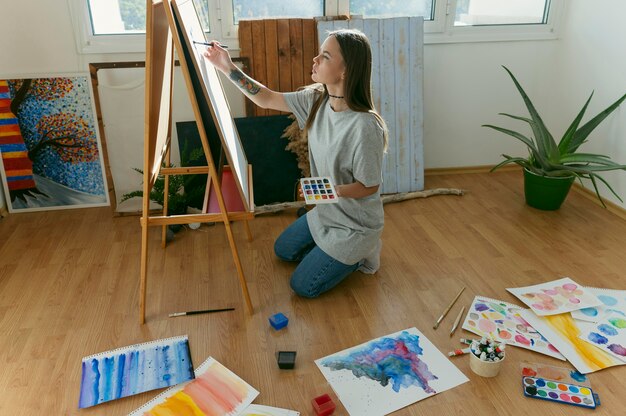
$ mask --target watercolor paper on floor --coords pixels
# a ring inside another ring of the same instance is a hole
[[[626,319],[620,315],[614,314],[610,314],[607,318],[582,331],[580,338],[605,351],[622,361],[626,361]]]
[[[594,294],[569,278],[562,278],[562,279],[531,286],[515,288],[507,288],[507,290],[516,296],[533,310],[537,315],[543,316],[559,314],[589,307],[598,306],[602,303]]]
[[[267,406],[262,405],[252,404],[242,412],[239,416],[299,416],[300,412],[290,410]]]
[[[596,323],[605,318],[608,314],[612,313],[620,316],[626,318],[626,290],[616,290],[597,288],[590,288],[586,288],[597,297],[602,303],[603,305],[585,308],[570,312],[575,319],[582,320]]]
[[[156,389],[172,386],[195,378],[190,354],[187,336],[180,336],[130,346],[86,357],[82,361],[82,372],[79,408],[85,408],[109,401]]]
[[[247,408],[258,395],[258,391],[253,388],[239,377],[210,356],[206,361],[195,370],[195,379],[186,383],[168,389],[138,409],[132,412],[129,416],[190,415],[197,416],[231,416],[240,415],[243,410]]]
[[[317,360],[315,362],[349,413],[354,416],[378,416],[388,414],[423,399],[450,389],[468,381],[467,377],[459,370],[415,327],[376,339]]]
[[[520,316],[519,312],[522,308],[516,305],[486,297],[476,296],[473,301],[463,324],[462,328],[480,336],[488,336],[510,345],[524,348],[562,360],[566,360],[551,343]]]
[[[521,310],[521,315],[527,321],[553,344],[580,373],[586,374],[625,363],[600,349],[581,339],[580,335],[596,324],[575,320],[567,313],[542,317],[535,315],[531,310]]]

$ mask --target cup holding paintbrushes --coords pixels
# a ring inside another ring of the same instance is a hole
[[[469,348],[470,362],[470,367],[472,371],[482,377],[495,377],[501,369],[505,358],[505,344],[496,341],[490,338],[484,337],[480,340],[476,340],[471,343]]]

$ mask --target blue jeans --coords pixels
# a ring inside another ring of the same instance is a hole
[[[314,241],[308,226],[306,215],[303,215],[282,232],[274,244],[274,249],[276,256],[285,261],[300,262],[293,273],[290,282],[291,287],[298,295],[310,298],[316,297],[333,288],[358,268],[359,264],[347,265],[335,259],[327,254],[316,245]]]

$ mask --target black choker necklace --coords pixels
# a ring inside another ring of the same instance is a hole
[[[338,99],[342,99],[345,97],[343,96],[337,96],[330,94],[328,94],[329,96],[330,97]]]

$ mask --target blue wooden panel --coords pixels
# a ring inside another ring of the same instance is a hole
[[[379,24],[380,20],[376,19],[365,19],[363,22],[363,30],[370,42],[372,50],[372,88],[374,105],[378,112],[381,108],[380,93],[379,95],[380,87],[380,62],[379,53],[380,49],[379,28]]]
[[[410,192],[424,189],[423,158],[423,18],[419,17],[411,18],[402,17],[387,19],[352,19],[348,21],[318,21],[318,37],[320,45],[326,37],[328,32],[342,28],[354,28],[363,31],[370,41],[372,48],[372,88],[374,105],[386,122],[389,130],[389,147],[383,163],[383,180],[382,193]]]
[[[379,94],[381,98],[381,106],[380,111],[382,116],[386,121],[389,132],[389,144],[386,156],[383,165],[383,193],[398,193],[397,173],[398,131],[397,129],[395,113],[396,109],[395,92],[394,66],[395,50],[395,31],[393,19],[382,19],[380,29],[380,64],[381,82]]]
[[[424,24],[423,17],[412,17],[409,22],[409,26],[411,43],[409,65],[409,71],[412,76],[410,84],[410,96],[411,112],[410,135],[412,141],[410,165],[411,169],[410,178],[411,176],[410,191],[424,190],[423,143],[423,66],[423,39],[424,33],[423,26]]]
[[[396,172],[397,192],[406,192],[410,191],[411,175],[412,148],[413,142],[410,136],[411,115],[410,100],[410,83],[411,83],[409,67],[410,46],[409,31],[409,17],[402,17],[400,18],[391,19],[394,24],[394,62],[395,106],[395,116],[396,133],[395,137],[397,144],[395,149],[396,153]]]

